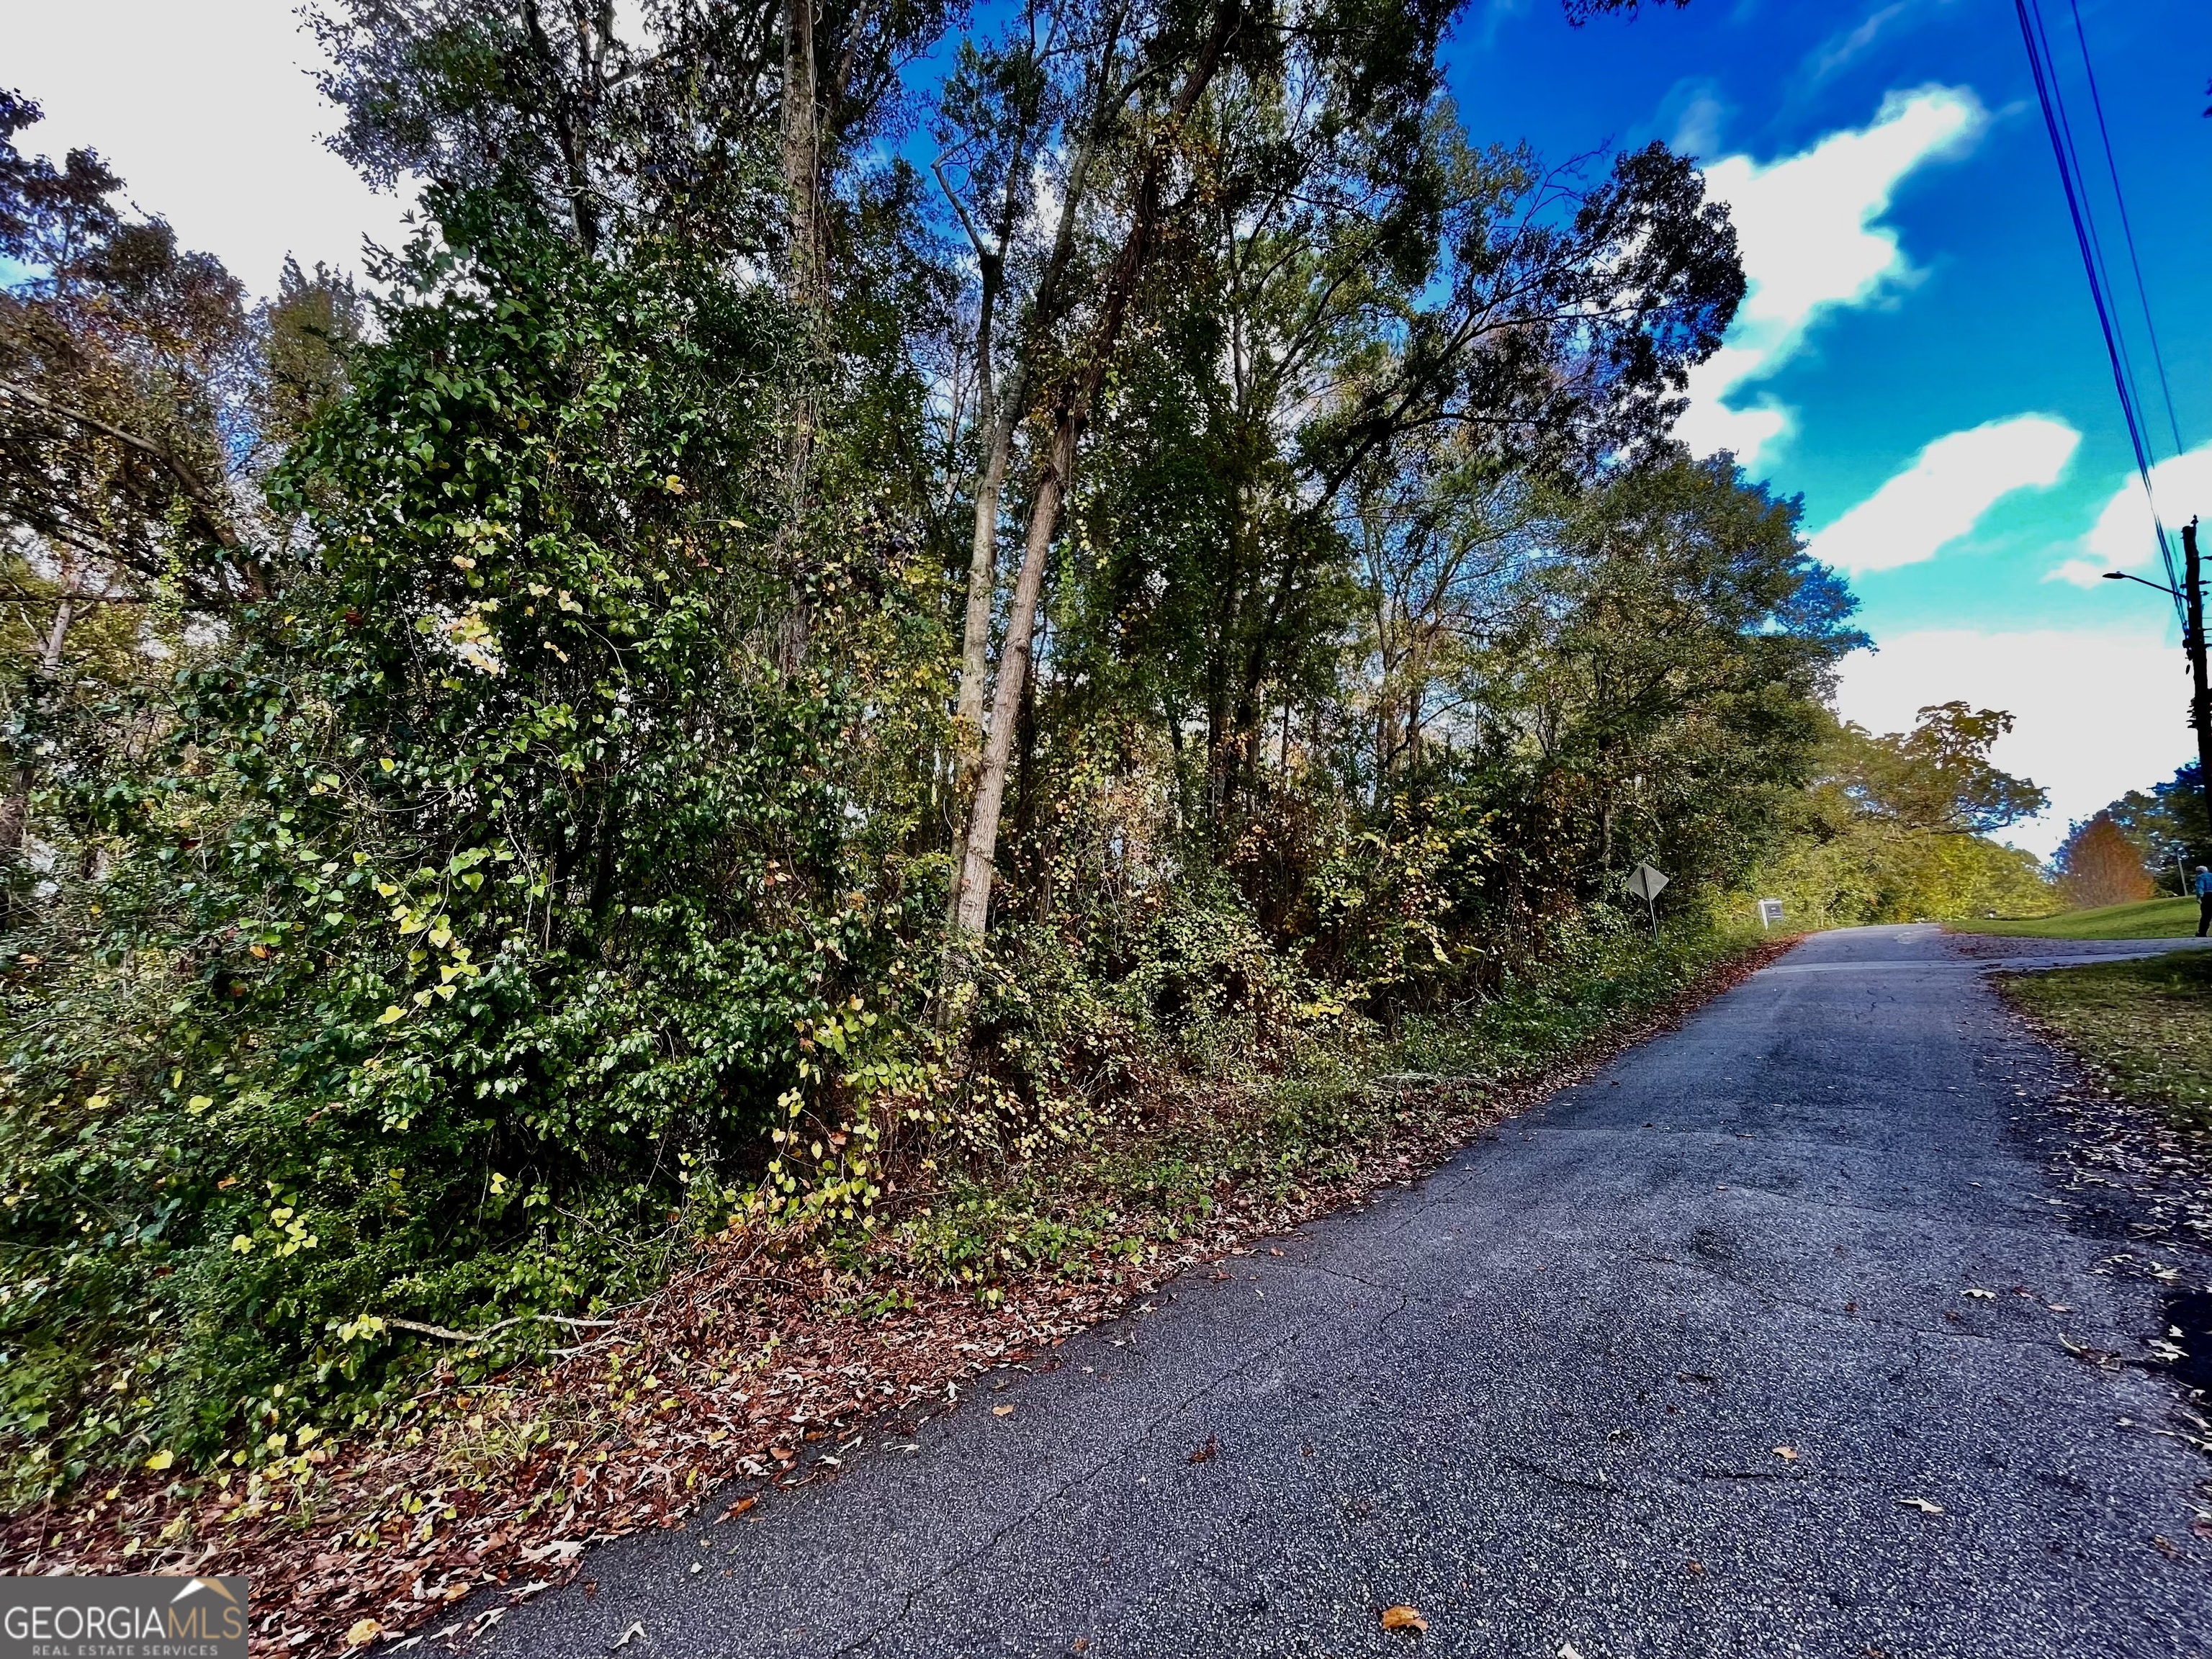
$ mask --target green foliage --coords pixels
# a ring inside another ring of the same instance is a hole
[[[1994,766],[1988,757],[1996,743],[2013,729],[2013,716],[2002,711],[1972,709],[1963,702],[1921,708],[1911,732],[1876,738],[1847,724],[1837,736],[1837,763],[1843,787],[1865,817],[1909,830],[1982,836],[2042,811],[2049,798],[2045,791]]]
[[[1913,732],[1876,737],[1850,724],[1832,726],[1820,758],[1817,783],[1790,803],[1778,849],[1751,879],[1757,896],[1782,898],[1790,925],[1817,927],[1888,922],[2039,916],[2058,908],[2059,897],[2032,855],[1978,832],[2041,809],[2042,790],[1991,765],[1988,750],[2012,724],[2010,716],[1954,702],[1922,709]]]
[[[904,994],[885,896],[867,891],[887,819],[847,810],[868,796],[874,738],[863,691],[900,672],[904,556],[878,525],[846,523],[848,556],[812,564],[815,668],[780,676],[763,653],[788,590],[763,577],[762,458],[776,453],[768,398],[791,327],[775,297],[652,246],[621,268],[592,261],[493,198],[453,198],[392,277],[379,341],[350,361],[354,394],[313,425],[276,485],[318,550],[277,603],[246,611],[227,647],[198,654],[135,716],[159,732],[139,769],[88,778],[65,806],[92,854],[113,860],[96,901],[52,920],[53,966],[26,975],[11,996],[4,1324],[17,1433],[52,1449],[57,1475],[137,1443],[206,1454],[241,1419],[324,1413],[369,1409],[396,1333],[364,1331],[359,1316],[391,1312],[448,1326],[608,1305],[651,1283],[665,1239],[721,1225],[758,1174],[771,1130],[811,1166],[814,1127],[866,1143],[867,1102],[907,1080],[878,1010]],[[827,1186],[845,1216],[873,1201],[866,1179]]]

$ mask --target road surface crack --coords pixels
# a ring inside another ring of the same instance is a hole
[[[1626,1495],[1626,1489],[1604,1479],[1602,1468],[1598,1470],[1599,1480],[1594,1481],[1561,1474],[1540,1464],[1512,1454],[1501,1454],[1497,1461],[1501,1466],[1518,1469],[1559,1487],[1616,1496]]]
[[[857,1653],[909,1618],[922,1595],[994,1553],[1010,1534],[1029,1523],[1079,1486],[1084,1486],[1151,1442],[1169,1423],[1230,1382],[1249,1375],[1257,1365],[1285,1352],[1308,1334],[1310,1327],[1302,1323],[1280,1340],[1247,1355],[1240,1363],[1214,1376],[1206,1384],[1174,1402],[1133,1439],[1117,1447],[998,1527],[985,1542],[933,1573],[905,1593],[900,1609],[838,1650],[840,1656]]]

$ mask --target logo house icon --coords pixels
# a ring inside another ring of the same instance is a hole
[[[188,1580],[169,1602],[173,1606],[201,1591],[211,1592],[233,1606],[238,1606],[236,1598],[220,1581],[194,1577]]]

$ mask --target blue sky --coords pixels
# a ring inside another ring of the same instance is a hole
[[[1687,422],[1693,441],[1757,442],[1753,470],[1802,499],[1816,550],[1848,566],[1880,652],[1846,672],[1844,712],[1882,727],[1905,724],[1918,703],[1956,696],[2015,710],[2021,725],[2000,755],[2054,789],[2055,811],[2017,839],[2046,851],[2070,817],[2168,769],[2191,752],[2178,636],[2158,595],[2089,574],[2116,562],[2153,574],[2155,556],[2139,495],[2112,504],[2133,480],[2133,463],[2011,0],[1856,0],[1849,5],[1719,0],[1571,29],[1550,0],[1482,0],[1455,44],[1450,83],[1474,132],[1527,138],[1549,158],[1661,137],[1698,154],[1721,195],[1735,189],[1750,276],[1770,295],[1730,339],[1753,372]],[[2185,446],[2212,446],[2212,248],[2206,237],[2212,122],[2201,118],[2212,67],[2212,9],[2199,0],[2080,0],[2080,21],[2097,75]],[[2083,154],[2100,167],[2069,0],[2042,0]],[[2160,507],[2170,524],[2212,508],[2212,452],[2160,476]],[[2138,321],[2130,339],[2153,408],[2155,457],[2175,453]],[[2124,258],[2108,189],[2095,201],[2110,258]]]
[[[2167,773],[2191,750],[2177,636],[2158,597],[2130,584],[2053,579],[2120,561],[2149,574],[2154,560],[2141,505],[2124,498],[2133,467],[2010,0],[1714,0],[1570,29],[1555,0],[1472,0],[1450,49],[1450,87],[1478,139],[1528,142],[1552,161],[1660,137],[1697,153],[1738,216],[1754,292],[1722,359],[1703,374],[1686,434],[1701,446],[1730,443],[1784,494],[1802,494],[1816,551],[1846,566],[1881,651],[1847,665],[1842,711],[1881,730],[1899,728],[1920,703],[1960,697],[2020,716],[1999,757],[2052,788],[2054,811],[2014,838],[2045,853],[2071,818]],[[402,204],[370,193],[316,142],[332,122],[304,74],[313,60],[289,0],[80,0],[13,11],[5,76],[47,106],[42,147],[93,143],[110,155],[140,199],[265,292],[285,252],[354,264],[362,234],[393,240]],[[2160,476],[2161,507],[2171,524],[2212,506],[2212,121],[2201,118],[2212,70],[2212,8],[2200,0],[2079,0],[2172,381],[2182,441],[2202,453]],[[2090,119],[2068,0],[2042,0],[2078,122]],[[2158,458],[2175,449],[2148,379]],[[2105,200],[2102,223],[2118,257],[2118,227]]]

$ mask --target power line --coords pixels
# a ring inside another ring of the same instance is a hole
[[[2176,453],[2183,453],[2184,446],[2142,268],[2098,85],[2080,14],[2078,0],[2069,0],[2075,33],[2118,211],[2141,310]]]
[[[2140,413],[2143,401],[2124,329],[2118,325],[2117,304],[2109,298],[2118,289],[2112,280],[2094,212],[2090,208],[2087,182],[2058,78],[2056,59],[2040,9],[2040,0],[2029,0],[2042,62],[2048,67],[2051,97],[2047,112],[2056,112],[2060,147],[2062,175],[2071,179],[2079,192],[2081,211],[2076,228],[2085,232],[2094,270],[2091,278],[2093,289],[2104,295],[2113,313],[2112,342],[2117,345],[2120,371],[2125,382],[2124,398],[2143,428],[2148,451],[2148,422]]]
[[[2049,55],[2047,38],[2039,51],[2041,16],[2038,0],[2014,0],[2016,11],[2103,337],[2141,481],[2151,514],[2160,558],[2179,615],[2181,608],[2179,578],[2170,544],[2152,492],[2149,451],[2133,394],[2131,372],[2108,304],[2100,253],[2087,217],[2069,132],[2057,94],[2055,64],[2045,73]]]

